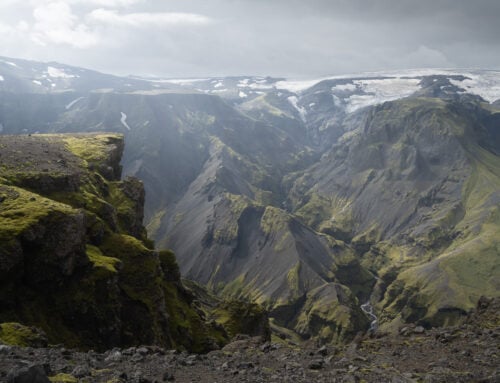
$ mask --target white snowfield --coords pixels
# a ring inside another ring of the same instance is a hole
[[[333,92],[340,91],[355,91],[357,88],[355,83],[348,83],[346,84],[339,84],[331,88],[331,89]]]
[[[127,115],[123,112],[121,112],[121,117],[120,121],[123,126],[128,130],[130,131],[131,129],[129,125],[128,125],[126,121],[127,119]]]
[[[347,112],[352,112],[363,107],[371,105],[380,104],[384,102],[390,101],[409,96],[421,88],[419,85],[420,79],[412,79],[393,78],[389,79],[380,79],[354,80],[353,83],[366,94],[360,95],[352,95],[345,100],[347,104],[346,109]]]
[[[197,82],[202,82],[210,80],[210,78],[192,78],[188,79],[163,79],[147,80],[151,82],[162,83],[169,83],[179,85],[185,85],[187,86],[192,85]]]
[[[471,73],[463,75],[470,78],[462,81],[454,80],[449,81],[454,85],[464,89],[468,93],[475,94],[480,96],[487,101],[491,103],[499,99],[500,99],[500,72],[494,71],[487,71],[480,74]]]
[[[406,97],[421,89],[420,82],[424,77],[438,75],[447,77],[453,85],[463,89],[463,93],[467,93],[479,96],[490,103],[500,99],[500,71],[469,69],[412,69],[408,70],[358,73],[310,79],[290,79],[277,81],[272,79],[258,76],[240,79],[236,84],[236,95],[242,98],[250,97],[254,94],[263,94],[270,91],[280,91],[279,98],[283,94],[299,113],[303,121],[306,119],[307,107],[300,106],[302,97],[307,90],[325,80],[338,80],[336,85],[332,84],[331,91],[332,103],[339,108],[344,108],[346,112],[351,113],[361,108],[386,102]],[[198,91],[208,94],[226,93],[233,96],[232,87],[221,89],[224,79],[218,78],[209,79],[202,78],[200,79],[171,79],[162,81],[194,87],[198,82],[209,82],[208,87]],[[463,80],[453,79],[462,76]]]
[[[363,94],[349,96],[344,99],[346,106],[346,111],[351,112],[363,107],[377,104],[409,96],[420,88],[419,83],[423,76],[440,75],[451,77],[456,76],[465,76],[464,81],[449,79],[452,84],[463,89],[464,92],[480,96],[488,102],[493,102],[500,99],[500,71],[490,71],[469,69],[463,70],[439,69],[417,69],[413,70],[378,72],[374,72],[336,76],[307,80],[290,80],[280,81],[274,84],[275,88],[289,91],[299,95],[316,84],[326,80],[350,80],[350,82],[333,86],[332,91],[336,104],[342,97],[342,93],[359,91],[363,91]]]

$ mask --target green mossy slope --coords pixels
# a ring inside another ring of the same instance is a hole
[[[183,287],[175,257],[170,251],[155,251],[142,226],[144,195],[142,183],[131,178],[120,181],[120,159],[123,148],[123,137],[115,134],[81,134],[75,135],[0,136],[0,145],[10,148],[0,156],[0,319],[1,326],[0,340],[11,344],[30,345],[32,330],[22,325],[35,326],[44,330],[50,343],[62,343],[69,347],[102,349],[117,346],[152,344],[201,352],[223,345],[228,339],[226,332],[205,322],[203,313],[193,305],[194,296]],[[60,182],[60,174],[72,181],[65,184]]]
[[[345,133],[331,150],[324,154],[321,160],[301,174],[296,175],[289,194],[289,202],[297,216],[305,223],[319,231],[349,243],[364,267],[380,277],[373,295],[383,328],[396,328],[400,322],[419,322],[428,326],[453,324],[474,307],[481,295],[496,296],[500,290],[499,247],[500,159],[495,144],[498,127],[489,110],[479,100],[465,97],[452,99],[413,97],[375,106],[357,114],[358,118],[345,121]]]

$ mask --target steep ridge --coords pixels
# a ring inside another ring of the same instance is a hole
[[[401,322],[419,322],[427,326],[454,322],[472,308],[482,292],[490,296],[498,295],[498,248],[494,233],[497,229],[499,128],[498,97],[498,73],[482,71],[410,71],[404,72],[346,76],[306,82],[295,82],[282,79],[247,77],[194,80],[163,80],[130,82],[117,78],[106,79],[108,85],[83,88],[70,76],[63,92],[21,93],[0,83],[0,127],[3,133],[19,133],[110,130],[123,133],[127,141],[123,159],[124,173],[143,179],[146,192],[145,225],[159,247],[174,248],[183,275],[204,284],[221,296],[249,298],[266,306],[275,324],[293,329],[305,338],[315,336],[325,341],[349,339],[370,325],[359,306],[370,298],[384,328],[394,328]],[[39,64],[37,77],[49,73],[47,64]],[[72,76],[76,69],[62,66],[57,68]],[[16,74],[12,71],[3,77],[12,81]]]
[[[499,128],[489,124],[494,120],[487,106],[484,110],[480,101],[466,97],[462,100],[415,97],[383,104],[365,111],[351,125],[347,119],[344,128],[346,132],[332,149],[323,155],[321,160],[293,182],[289,202],[294,212],[316,230],[341,238],[351,243],[363,259],[362,264],[382,278],[378,287],[382,290],[389,285],[386,296],[378,290],[379,308],[384,314],[383,322],[400,316],[403,321],[420,321],[428,325],[442,325],[472,308],[481,294],[494,294],[498,289],[498,243],[493,234],[498,228],[499,175],[500,159],[491,147],[497,141],[489,133]],[[396,273],[405,270],[394,280]],[[471,266],[474,258],[478,264]]]
[[[30,332],[16,322],[42,329],[47,337],[41,336],[37,342],[61,343],[68,347],[101,349],[119,346],[146,344],[182,348],[197,352],[210,350],[226,343],[234,334],[225,330],[217,321],[240,323],[231,313],[233,302],[218,302],[215,308],[219,311],[211,325],[205,321],[205,313],[194,302],[195,296],[182,285],[175,257],[171,251],[154,251],[142,224],[144,197],[142,182],[130,177],[120,181],[121,168],[119,164],[124,146],[123,135],[101,134],[0,136],[0,316],[0,322],[5,322],[2,339],[13,344],[29,345],[30,340],[22,335]],[[268,327],[266,314],[260,308],[236,303],[254,315],[256,325],[263,331]],[[241,332],[247,331],[244,325],[239,327]]]

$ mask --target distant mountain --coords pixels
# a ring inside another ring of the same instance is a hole
[[[223,296],[252,298],[267,307],[276,327],[291,328],[305,338],[315,336],[327,341],[347,339],[368,328],[370,320],[359,306],[370,299],[382,327],[389,329],[403,322],[418,322],[427,326],[451,323],[473,307],[480,295],[498,296],[499,260],[498,241],[500,144],[500,72],[473,70],[427,70],[362,74],[305,81],[250,76],[202,79],[153,79],[121,78],[56,64],[43,64],[2,58],[0,68],[0,128],[5,133],[108,131],[125,133],[124,173],[143,179],[146,191],[145,224],[159,247],[168,246],[176,252],[182,273]]]

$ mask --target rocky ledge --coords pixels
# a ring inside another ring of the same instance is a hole
[[[203,355],[193,354],[149,346],[134,347],[123,349],[115,348],[102,353],[91,351],[83,353],[59,347],[47,348],[23,348],[0,345],[0,380],[10,382],[135,382],[140,383],[169,382],[371,382],[500,382],[499,358],[500,312],[500,300],[481,299],[476,310],[463,324],[453,327],[428,330],[418,326],[409,326],[402,328],[397,336],[360,336],[350,344],[340,347],[307,345],[302,348],[293,348],[281,342],[262,343],[260,338],[239,336],[221,350],[213,351]]]
[[[82,350],[105,350],[112,347],[128,347],[146,344],[195,352],[206,352],[224,346],[236,332],[269,337],[267,314],[258,306],[240,302],[225,302],[214,299],[210,307],[197,304],[195,295],[182,284],[175,256],[169,250],[157,251],[142,225],[144,197],[143,183],[130,177],[120,181],[121,171],[120,160],[124,145],[123,135],[99,133],[92,134],[0,136],[0,341],[17,346],[60,344]],[[241,321],[241,312],[253,315],[257,326],[250,328]]]

